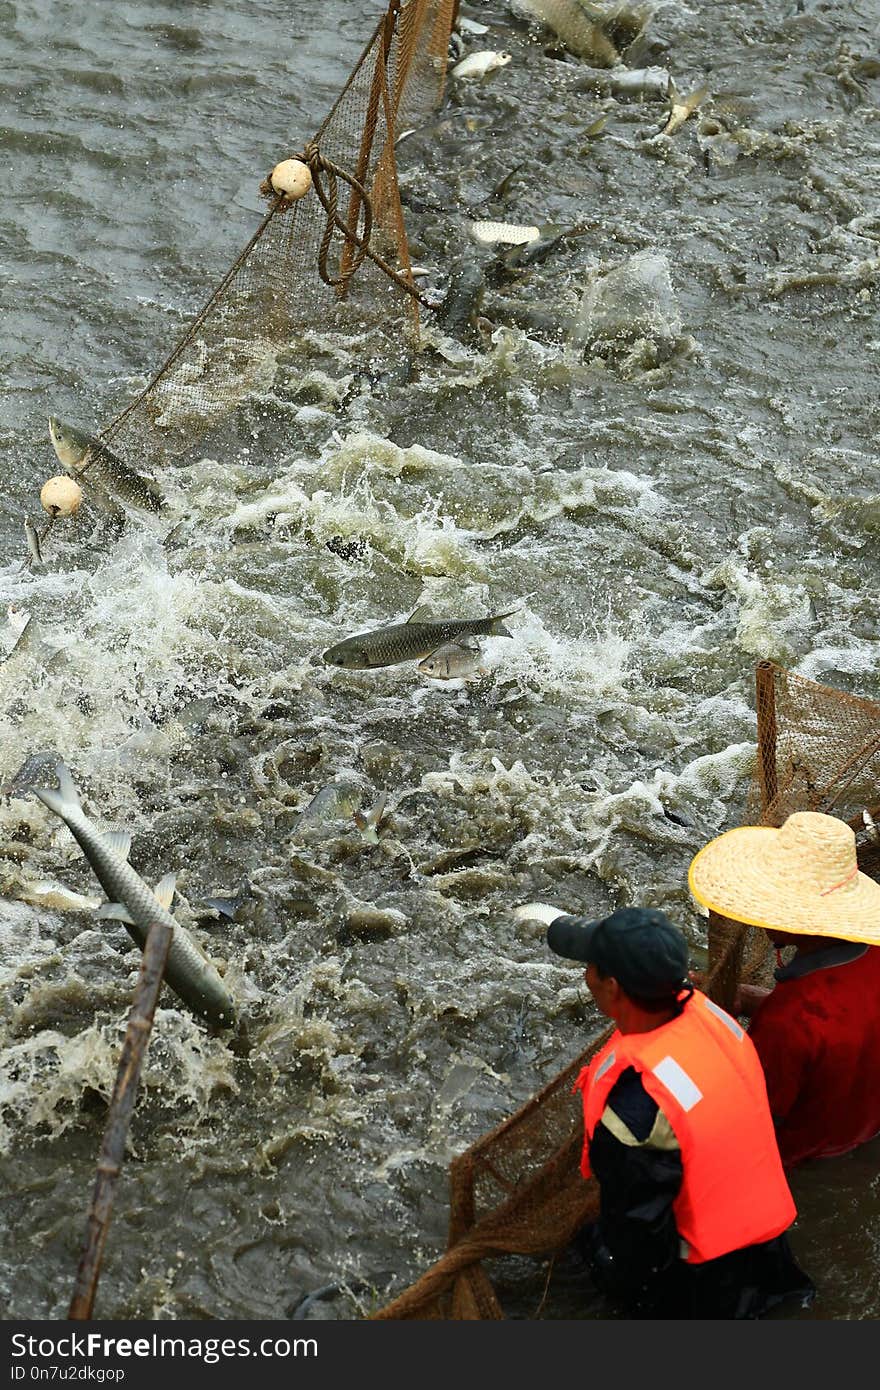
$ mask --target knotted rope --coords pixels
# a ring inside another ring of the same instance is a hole
[[[366,188],[354,175],[322,154],[316,142],[308,142],[301,154],[293,156],[309,167],[315,192],[326,214],[326,222],[318,253],[318,272],[324,283],[344,293],[349,282],[366,258],[372,260],[385,275],[426,308],[436,309],[437,305],[426,299],[404,275],[388,263],[370,244],[374,221],[372,203]],[[335,277],[329,270],[327,260],[335,229],[341,233],[345,244],[354,248],[349,264]],[[352,224],[345,222],[338,212],[338,180],[347,184],[359,199],[358,212]],[[294,201],[275,191],[268,176],[260,186],[260,192],[276,199],[272,212],[285,211]],[[362,231],[358,230],[357,224],[362,215]]]

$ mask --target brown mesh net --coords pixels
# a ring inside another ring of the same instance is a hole
[[[579,1070],[611,1035],[608,1029],[509,1119],[474,1144],[450,1165],[449,1250],[421,1278],[372,1316],[380,1319],[499,1318],[505,1316],[481,1260],[506,1253],[548,1257],[561,1250],[581,1226],[598,1214],[598,1191],[594,1181],[584,1182],[578,1171],[583,1132],[580,1099],[571,1094]],[[794,810],[818,810],[840,816],[855,828],[860,869],[880,881],[880,849],[862,813],[875,807],[880,769],[880,706],[803,678],[765,661],[755,669],[759,750],[743,823],[778,825]],[[707,994],[729,1009],[739,980],[756,980],[766,973],[768,946],[764,933],[710,913]]]
[[[144,390],[112,420],[100,436],[119,455],[163,461],[181,454],[222,420],[260,381],[277,348],[286,346],[299,331],[319,328],[323,335],[341,332],[371,360],[387,365],[412,348],[418,334],[419,295],[413,281],[398,190],[395,145],[403,121],[418,123],[440,102],[444,88],[449,38],[458,0],[391,0],[334,106],[311,141],[288,155],[308,163],[314,184],[302,199],[293,202],[273,192],[267,180],[261,187],[270,204],[253,237]]]

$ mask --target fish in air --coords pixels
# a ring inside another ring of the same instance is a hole
[[[323,654],[325,664],[351,670],[367,670],[418,660],[428,656],[444,644],[476,636],[513,636],[502,622],[517,609],[484,618],[427,620],[427,607],[419,606],[406,622],[378,628],[346,638],[327,649]]]
[[[510,63],[512,55],[506,52],[499,52],[488,50],[481,50],[469,54],[458,62],[451,70],[451,76],[455,78],[480,78]]]
[[[143,949],[151,925],[157,921],[171,927],[173,933],[164,974],[165,981],[197,1015],[217,1027],[228,1028],[235,1024],[235,1006],[216,968],[192,936],[176,922],[170,911],[174,893],[175,875],[167,875],[152,891],[127,862],[131,839],[127,832],[99,832],[84,811],[70,773],[64,762],[57,762],[55,770],[59,785],[57,789],[34,787],[36,796],[65,823],[79,845],[108,898],[108,902],[98,909],[97,917],[121,920],[135,942]]]
[[[93,485],[100,491],[109,491],[131,505],[158,513],[165,505],[164,496],[155,482],[131,468],[98,439],[72,425],[49,416],[49,433],[56,454],[66,473],[78,481]]]
[[[441,645],[421,661],[418,666],[419,672],[436,680],[468,679],[470,676],[487,674],[485,668],[481,666],[482,651],[459,641]]]

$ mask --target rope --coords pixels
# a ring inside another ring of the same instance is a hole
[[[315,192],[326,214],[325,228],[318,252],[318,272],[324,283],[344,291],[352,277],[367,258],[373,261],[381,271],[424,307],[436,310],[437,305],[424,297],[408,279],[386,261],[370,244],[374,221],[371,199],[364,185],[352,174],[322,154],[316,142],[311,141],[297,158],[309,167]],[[338,183],[340,179],[356,193],[363,218],[362,232],[342,219],[338,211]],[[335,278],[329,270],[326,262],[335,229],[342,233],[345,244],[354,248],[350,263]],[[282,198],[278,201],[285,207],[288,201]],[[263,184],[260,191],[266,191],[267,184]]]

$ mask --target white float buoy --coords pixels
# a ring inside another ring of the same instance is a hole
[[[297,159],[287,159],[275,165],[268,178],[273,192],[290,200],[298,200],[308,192],[312,185],[312,176],[308,165]]]
[[[81,487],[71,477],[59,475],[49,479],[42,487],[40,495],[40,502],[46,512],[53,517],[73,515],[80,507],[83,496]]]

